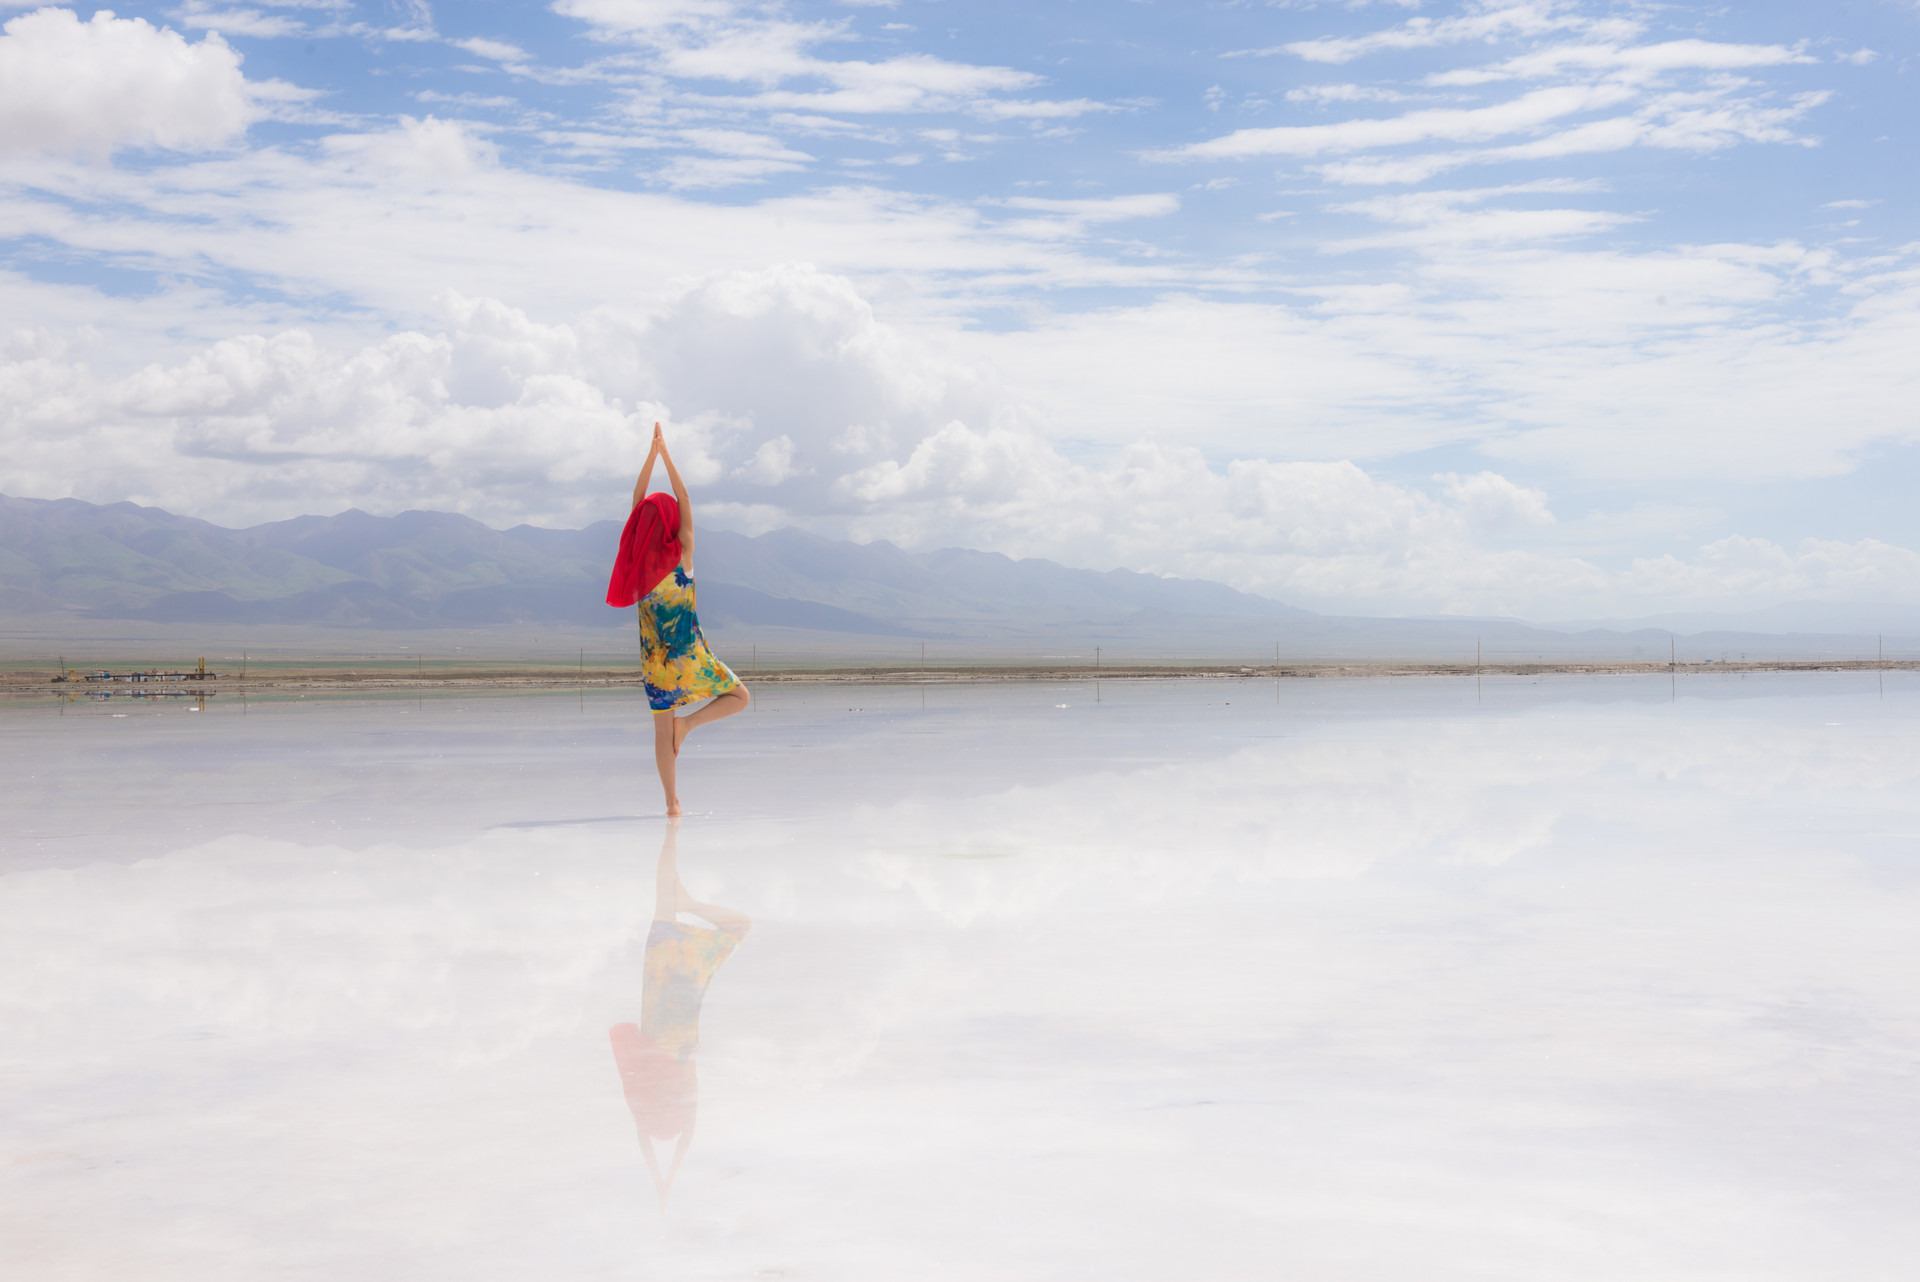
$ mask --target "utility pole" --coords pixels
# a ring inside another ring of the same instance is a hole
[[[1101,667],[1101,647],[1096,646],[1096,671]]]

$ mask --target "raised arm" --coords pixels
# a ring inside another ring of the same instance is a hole
[[[689,494],[666,446],[660,427],[656,422],[654,440],[656,449],[665,466],[680,512],[679,540],[683,550],[683,563],[691,564],[694,545],[694,528]]]
[[[662,441],[659,431],[659,424],[655,424],[655,436],[633,492],[630,512],[645,497],[655,461],[662,449]]]

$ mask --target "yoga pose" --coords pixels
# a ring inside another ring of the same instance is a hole
[[[676,783],[676,759],[687,735],[697,727],[744,710],[751,700],[747,689],[710,650],[698,624],[692,568],[694,532],[689,495],[656,422],[651,448],[633,492],[633,502],[606,597],[608,605],[623,608],[637,602],[644,682],[654,720],[656,760],[664,792],[667,816],[682,814]],[[656,458],[664,464],[674,494],[646,493]],[[674,712],[679,706],[711,699],[711,703],[682,718]]]
[[[663,1210],[693,1136],[698,1094],[695,1053],[699,1044],[699,1011],[710,980],[752,928],[745,913],[696,900],[683,887],[677,869],[677,820],[669,820],[657,866],[655,910],[645,947],[640,1024],[622,1023],[610,1028],[611,1043],[624,1094]],[[674,1144],[672,1160],[663,1172],[655,1141]],[[682,912],[704,919],[710,926],[687,925],[677,921]]]

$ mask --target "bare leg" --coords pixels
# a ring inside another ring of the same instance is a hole
[[[687,896],[681,900],[680,910],[702,919],[719,929],[739,939],[745,939],[752,927],[751,918],[743,912],[718,905],[702,902]]]
[[[681,808],[677,793],[675,761],[679,737],[676,733],[676,719],[672,710],[653,713],[654,722],[656,762],[663,788],[667,816],[680,816]]]
[[[714,699],[698,711],[684,718],[680,718],[674,729],[674,748],[676,752],[692,729],[743,711],[750,705],[751,697],[745,685],[738,685],[732,690]]]
[[[677,866],[677,836],[680,825],[679,818],[670,818],[666,826],[656,868],[656,892],[653,919],[657,921],[674,921],[685,892],[681,886]]]
[[[677,836],[680,820],[669,819],[656,868],[656,891],[654,920],[672,921],[681,912],[690,913],[739,938],[745,938],[753,924],[747,914],[738,910],[697,900],[688,893],[680,879],[677,868]]]

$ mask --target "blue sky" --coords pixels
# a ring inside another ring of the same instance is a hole
[[[652,419],[672,424],[711,520],[752,531],[779,526],[1210,577],[1321,609],[1586,617],[1811,601],[1919,603],[1920,236],[1915,233],[1915,4],[1705,6],[1565,3],[1145,4],[758,4],[719,0],[563,0],[539,5],[204,4],[13,12],[0,39],[1,491],[147,502],[233,524],[341,508],[458,508],[488,521],[575,524],[611,515]]]

